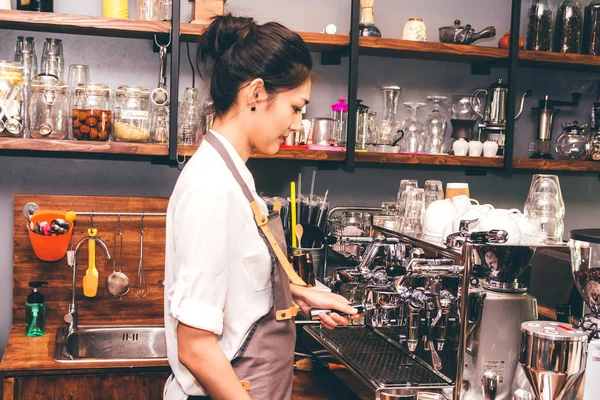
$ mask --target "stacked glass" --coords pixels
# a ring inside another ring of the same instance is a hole
[[[64,78],[64,57],[62,40],[58,39],[47,38],[44,43],[43,52],[41,60],[41,72],[45,74],[56,76],[62,82]]]
[[[399,191],[398,189],[396,204],[397,214],[398,218],[397,223],[396,230],[400,230],[404,216],[406,201],[406,194],[409,189],[418,189],[418,181],[411,179],[404,179],[400,181]]]
[[[425,209],[425,198],[424,189],[422,189],[411,187],[405,193],[405,197],[406,201],[404,207],[404,213],[400,227],[400,232],[410,236],[417,237],[423,234],[423,220]]]
[[[527,244],[558,244],[563,242],[565,207],[560,187],[558,176],[554,175],[537,174],[533,176],[528,195],[524,207],[524,220],[521,228],[523,232]]]

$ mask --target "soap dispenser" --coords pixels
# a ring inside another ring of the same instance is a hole
[[[45,324],[46,314],[44,298],[43,294],[38,291],[38,288],[49,282],[37,281],[33,281],[28,284],[34,290],[27,296],[26,309],[26,336],[31,337],[43,336],[45,333]]]

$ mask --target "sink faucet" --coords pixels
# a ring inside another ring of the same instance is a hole
[[[77,257],[80,246],[85,242],[91,240],[95,240],[104,250],[107,260],[111,260],[111,256],[107,246],[102,240],[95,236],[86,236],[77,243],[74,250],[69,250],[67,253],[67,260],[73,271],[72,280],[72,295],[67,314],[65,314],[64,319],[69,325],[68,333],[71,333],[77,329],[77,307],[75,299],[76,297],[76,279]]]

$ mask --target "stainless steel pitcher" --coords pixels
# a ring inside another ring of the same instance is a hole
[[[493,128],[504,129],[506,125],[506,109],[508,102],[508,95],[509,89],[507,83],[506,85],[500,77],[497,82],[491,85],[489,89],[479,89],[473,92],[471,96],[471,104],[476,113],[483,119],[483,122],[487,128]],[[475,107],[476,101],[481,92],[486,94],[487,98],[484,108],[484,114],[481,114]],[[522,114],[525,98],[531,94],[531,90],[527,90],[521,97],[520,107],[515,119],[516,119]]]

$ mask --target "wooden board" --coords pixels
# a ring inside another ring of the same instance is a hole
[[[468,62],[490,62],[502,64],[507,62],[508,56],[508,50],[491,47],[433,42],[425,42],[388,38],[359,37],[359,50],[360,54],[373,56],[396,57],[404,57],[445,61]]]
[[[161,21],[148,21],[133,19],[123,19],[78,15],[12,10],[0,10],[0,29],[8,29],[61,33],[119,37],[152,39],[155,33],[167,35],[170,30],[170,23]]]
[[[559,69],[583,71],[598,72],[600,65],[600,56],[580,54],[567,54],[552,52],[534,51],[520,50],[518,54],[519,64],[525,66],[529,67],[553,69]]]
[[[538,170],[557,171],[570,171],[593,172],[600,172],[600,162],[592,161],[568,160],[549,160],[525,158],[515,158],[513,161],[513,168],[518,169]]]
[[[13,138],[0,138],[0,149],[11,150],[36,151],[68,152],[73,153],[93,153],[116,154],[159,156],[168,156],[168,145],[164,144],[123,142],[109,141],[104,142],[94,141],[62,140],[33,139]]]
[[[267,158],[272,159],[309,160],[328,161],[343,161],[346,157],[346,151],[310,150],[280,149],[275,155],[267,155],[256,152],[251,153],[250,158],[258,158],[263,159]],[[178,154],[181,156],[192,156],[197,151],[199,146],[191,145],[178,145]]]
[[[366,152],[358,151],[356,154],[356,162],[402,164],[431,165],[464,166],[496,168],[502,168],[504,159],[502,157],[474,157],[464,156],[442,155],[418,154],[403,154],[375,152]]]
[[[144,256],[143,265],[147,281],[148,295],[141,299],[134,296],[133,288],[139,263],[140,239],[140,217],[121,217],[121,228],[123,235],[123,271],[130,279],[132,287],[129,293],[118,302],[104,287],[105,278],[113,271],[113,263],[107,263],[101,249],[97,246],[97,266],[99,273],[99,286],[96,298],[83,297],[82,280],[88,265],[87,244],[82,245],[78,256],[76,300],[79,308],[79,324],[120,324],[128,323],[163,324],[163,286],[159,284],[164,278],[165,217],[145,217],[144,222]],[[47,325],[64,325],[63,316],[67,311],[72,291],[72,271],[65,259],[55,262],[40,261],[34,254],[29,240],[25,219],[22,214],[23,205],[29,202],[35,202],[43,209],[65,209],[77,211],[152,212],[166,212],[168,199],[158,198],[84,196],[16,195],[14,199],[13,292],[13,323],[24,323],[26,297],[30,292],[28,281],[48,281],[49,285],[39,290],[44,294],[47,306]],[[95,216],[93,220],[99,236],[109,247],[113,253],[117,217],[107,216]],[[87,229],[91,227],[90,216],[78,217],[70,243],[74,244],[87,235]]]

